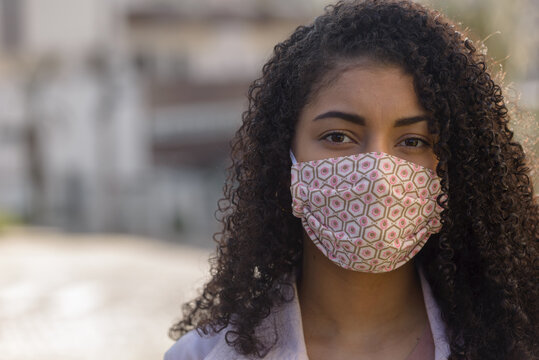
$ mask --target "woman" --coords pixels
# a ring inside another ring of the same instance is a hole
[[[413,2],[370,1],[338,3],[308,26],[298,27],[288,40],[276,45],[273,56],[263,68],[263,76],[252,84],[249,93],[250,104],[233,144],[231,172],[220,207],[223,229],[217,238],[218,250],[212,264],[212,277],[199,297],[184,306],[184,318],[171,329],[171,336],[180,340],[167,352],[166,359],[227,359],[250,358],[281,359],[538,359],[537,332],[537,225],[538,213],[521,146],[513,141],[508,125],[509,118],[500,87],[493,82],[482,55],[446,18]]]

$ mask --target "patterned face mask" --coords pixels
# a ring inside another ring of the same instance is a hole
[[[385,153],[374,152],[334,158],[297,163],[291,151],[293,164],[291,170],[291,186],[293,214],[300,219],[307,234],[321,252],[333,262],[343,268],[362,272],[379,273],[391,271],[398,268],[407,262],[419,252],[430,236],[441,229],[440,216],[442,209],[436,202],[437,196],[441,194],[440,178],[431,170]]]

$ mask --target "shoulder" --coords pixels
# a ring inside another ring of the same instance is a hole
[[[180,338],[164,355],[164,360],[202,360],[206,358],[216,346],[223,335],[222,333],[211,335],[201,335],[196,330],[192,330]]]

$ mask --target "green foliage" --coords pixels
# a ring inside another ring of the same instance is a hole
[[[16,216],[7,212],[0,210],[0,231],[3,230],[8,227],[21,224],[21,220]]]

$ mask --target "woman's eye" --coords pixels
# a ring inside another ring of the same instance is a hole
[[[339,132],[333,132],[324,136],[323,139],[330,141],[328,142],[337,143],[345,143],[352,142],[352,140],[348,136],[343,133]]]
[[[419,147],[430,146],[430,144],[425,140],[418,138],[407,138],[400,142],[399,145],[402,146],[417,148]]]

